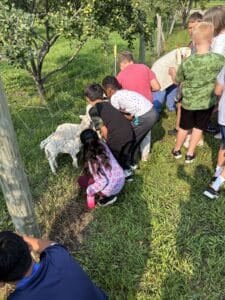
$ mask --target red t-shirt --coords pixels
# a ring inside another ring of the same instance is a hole
[[[122,88],[140,93],[152,102],[152,95],[150,85],[151,80],[156,79],[155,73],[151,71],[150,68],[143,64],[130,64],[123,70],[118,73],[117,78],[117,79],[122,86]]]

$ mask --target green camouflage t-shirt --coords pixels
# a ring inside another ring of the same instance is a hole
[[[183,96],[182,101],[182,108],[189,110],[198,110],[207,109],[215,105],[216,101],[216,97],[214,94],[214,89],[217,75],[225,64],[225,59],[222,55],[215,53],[208,53],[206,54],[195,54],[189,57],[183,61],[178,69],[175,80],[178,83],[182,83],[182,92]]]

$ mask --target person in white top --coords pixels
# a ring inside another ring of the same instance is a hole
[[[215,94],[221,97],[219,101],[218,114],[218,122],[220,126],[220,129],[222,137],[222,142],[219,150],[217,164],[215,173],[212,179],[213,182],[212,182],[211,186],[204,191],[204,195],[210,198],[211,199],[217,198],[219,195],[218,191],[219,191],[220,186],[225,182],[225,65],[217,77],[217,83],[215,89]]]
[[[221,54],[225,56],[225,6],[223,5],[218,5],[220,6],[215,6],[207,10],[205,14],[204,15],[203,20],[207,22],[211,22],[214,26],[214,39],[211,47],[211,51],[215,53]]]
[[[158,112],[154,108],[151,102],[146,98],[142,95],[136,92],[122,89],[122,87],[115,77],[111,76],[106,76],[102,82],[102,86],[104,90],[106,95],[110,100],[112,106],[113,106],[123,113],[131,122],[134,130],[135,138],[135,142],[131,152],[131,160],[134,165],[135,163],[140,145],[143,140],[147,134],[158,120]]]
[[[225,6],[223,5],[218,5],[208,9],[204,15],[204,21],[209,22],[211,22],[214,26],[214,38],[211,47],[211,51],[222,55],[225,56]],[[214,137],[221,140],[222,136],[220,132],[219,131]]]

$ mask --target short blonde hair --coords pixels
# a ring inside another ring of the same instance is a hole
[[[201,44],[206,41],[207,41],[210,43],[212,41],[214,33],[214,27],[212,23],[206,22],[201,22],[193,29],[192,38],[193,42],[196,44]]]

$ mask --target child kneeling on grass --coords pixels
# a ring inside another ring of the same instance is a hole
[[[215,89],[215,94],[221,97],[219,101],[218,114],[218,124],[219,124],[222,137],[222,143],[219,150],[216,169],[210,187],[208,188],[204,191],[204,195],[211,199],[218,198],[219,194],[219,190],[222,185],[225,181],[225,87],[225,65],[222,70],[217,77],[217,83]]]
[[[214,88],[216,77],[222,68],[225,62],[224,56],[214,53],[209,53],[211,42],[212,44],[214,26],[210,23],[202,22],[194,28],[192,36],[193,42],[197,52],[183,61],[178,69],[175,80],[178,83],[182,83],[182,91],[183,95],[181,113],[180,127],[178,131],[176,143],[174,148],[172,151],[172,155],[177,159],[182,158],[181,149],[189,130],[192,130],[190,142],[185,159],[185,163],[192,163],[195,158],[195,150],[197,145],[202,137],[203,130],[206,129],[216,102],[216,97],[214,93]]]
[[[86,189],[87,195],[87,203],[89,208],[93,208],[95,205],[95,197],[100,206],[106,206],[113,203],[117,200],[117,194],[120,192],[124,185],[125,179],[123,170],[110,151],[106,144],[100,141],[97,134],[94,130],[90,129],[86,129],[81,133],[80,138],[83,145],[83,155],[84,169],[86,176],[79,176],[78,182],[81,188]]]
[[[0,286],[2,287],[7,283],[15,285],[15,289],[8,298],[10,300],[55,300],[59,299],[72,300],[76,299],[83,300],[91,299],[94,300],[100,300],[107,299],[107,296],[97,287],[93,284],[87,275],[78,264],[70,255],[64,247],[52,241],[38,239],[26,236],[22,237],[10,231],[4,231],[0,233]],[[40,262],[35,262],[32,258],[30,251],[34,251],[40,253]]]

